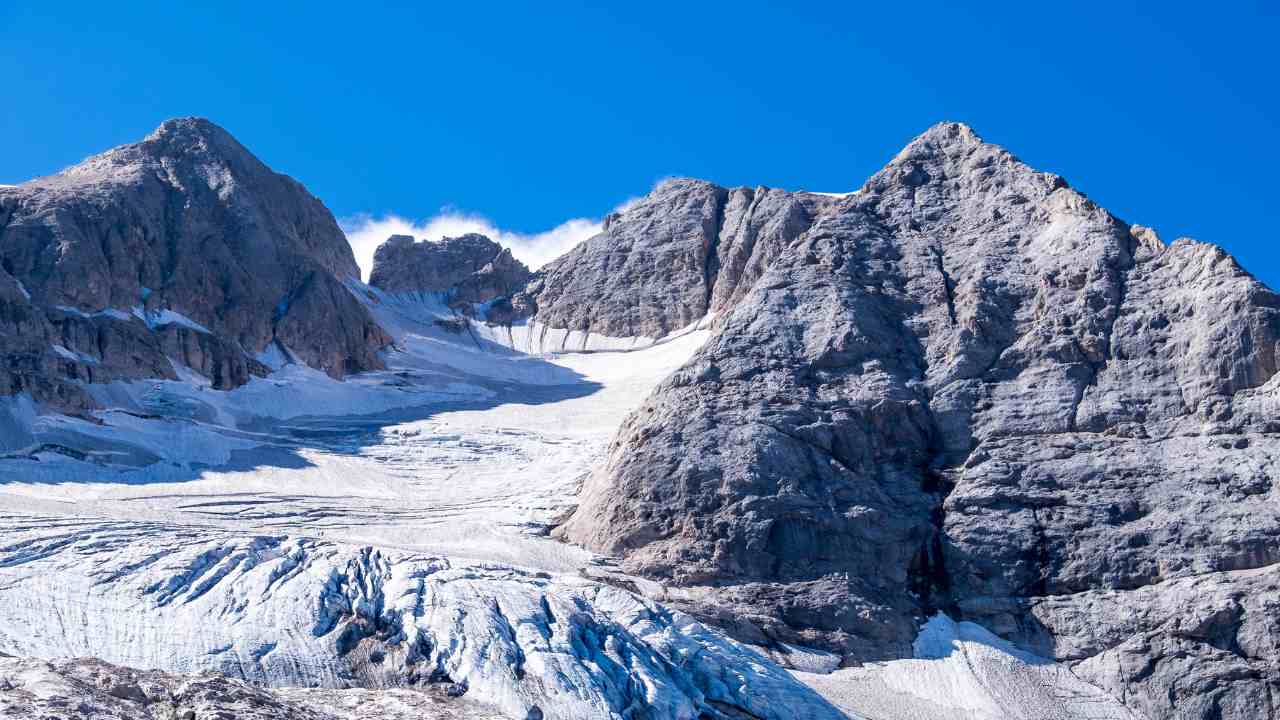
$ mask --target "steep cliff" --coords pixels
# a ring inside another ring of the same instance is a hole
[[[978,622],[1044,654],[1077,663],[1077,671],[1153,717],[1256,717],[1256,708],[1278,706],[1280,629],[1273,604],[1258,595],[1276,584],[1280,523],[1275,484],[1280,300],[1215,247],[1182,240],[1166,248],[1150,231],[1118,220],[1052,174],[1037,172],[961,125],[947,122],[917,138],[857,193],[820,204],[800,193],[790,200],[809,216],[745,294],[715,292],[720,283],[672,282],[689,296],[727,297],[719,333],[623,423],[604,468],[589,480],[562,536],[622,559],[624,568],[678,587],[668,597],[750,640],[812,643],[840,652],[848,663],[905,656],[922,619],[938,609]],[[725,194],[706,190],[697,203],[665,203],[712,219]],[[714,219],[678,235],[716,237]],[[723,241],[706,267],[726,267]],[[717,306],[686,301],[692,315]]]

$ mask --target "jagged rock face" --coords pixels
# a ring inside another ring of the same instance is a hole
[[[416,242],[412,236],[393,235],[376,250],[369,284],[382,290],[393,293],[413,292],[448,293],[450,301],[462,305],[485,303],[501,297],[509,296],[526,285],[532,275],[526,266],[512,256],[510,250],[480,234],[469,234],[456,238],[444,238],[439,242],[428,241]]]
[[[1246,601],[1253,583],[1274,588],[1280,529],[1275,483],[1280,300],[1214,247],[1182,240],[1167,249],[1148,230],[1127,226],[1050,174],[1036,172],[959,124],[943,124],[921,136],[854,195],[821,205],[795,197],[810,219],[770,223],[802,229],[790,245],[771,252],[749,293],[709,291],[731,307],[717,335],[622,425],[605,469],[587,482],[579,509],[560,532],[572,540],[623,558],[624,567],[686,588],[670,596],[748,638],[814,643],[842,652],[849,662],[905,655],[921,616],[935,608],[948,609],[1042,652],[1073,662],[1135,708],[1155,717],[1256,717],[1257,707],[1279,707],[1275,655],[1280,639],[1274,603]],[[1180,602],[1158,606],[1164,587],[1178,588]],[[1219,584],[1173,583],[1211,572]],[[1237,580],[1241,571],[1262,572],[1266,580]],[[736,267],[720,244],[718,267]],[[1129,603],[1105,604],[1118,591]]]
[[[807,228],[814,211],[832,202],[823,196],[762,188],[729,190],[701,180],[679,179],[661,182],[650,194],[621,213],[607,217],[603,231],[541,270],[523,293],[514,298],[514,305],[548,327],[619,337],[660,337],[731,306],[746,293],[774,257]]]
[[[213,378],[217,387],[233,387],[265,369],[251,357],[278,340],[301,360],[334,375],[380,366],[376,353],[389,340],[342,284],[359,273],[350,249],[329,211],[296,181],[271,171],[223,130],[203,119],[169,120],[145,140],[100,154],[60,173],[0,191],[0,254],[6,307],[0,315],[22,318],[37,335],[4,344],[3,392],[30,390],[58,396],[68,379],[96,381],[118,377],[172,377],[169,357]],[[53,344],[72,352],[58,354]]]

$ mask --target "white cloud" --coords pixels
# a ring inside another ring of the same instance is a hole
[[[352,248],[363,279],[368,281],[375,249],[393,234],[411,235],[417,239],[437,241],[444,237],[454,237],[468,233],[480,233],[510,249],[514,256],[535,270],[601,231],[601,222],[595,219],[579,218],[571,219],[548,231],[530,234],[502,230],[483,216],[446,208],[436,215],[421,222],[411,220],[392,214],[376,217],[364,213],[339,220]]]

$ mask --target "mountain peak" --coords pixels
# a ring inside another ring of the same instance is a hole
[[[166,120],[141,141],[121,145],[90,157],[53,175],[35,179],[26,184],[47,188],[73,188],[102,183],[134,185],[140,176],[163,166],[163,174],[173,175],[175,167],[192,169],[203,168],[198,174],[208,175],[211,167],[222,167],[233,176],[263,178],[275,174],[226,130],[205,118],[187,117]]]
[[[455,237],[445,237],[435,241],[424,238],[420,241],[409,235],[392,235],[375,251],[373,268],[370,275],[370,285],[390,293],[419,292],[451,293],[451,301],[464,305],[486,302],[513,293],[527,283],[531,274],[526,266],[512,256],[509,250],[481,233],[468,233]]]
[[[136,149],[148,157],[207,160],[214,159],[225,163],[236,170],[258,173],[270,171],[265,165],[225,129],[207,119],[198,117],[186,117],[166,120],[139,144],[118,148],[113,152],[128,149]]]
[[[945,155],[953,155],[984,147],[995,148],[999,147],[985,142],[971,127],[964,123],[952,121],[944,121],[935,124],[917,136],[890,161],[890,166],[912,159]]]
[[[177,136],[192,136],[211,137],[215,136],[230,137],[229,133],[224,129],[206,118],[191,116],[190,117],[172,118],[163,121],[146,139],[154,139]]]
[[[942,144],[983,144],[983,140],[972,127],[965,123],[957,121],[942,121],[934,124],[916,138],[917,141],[927,141]]]

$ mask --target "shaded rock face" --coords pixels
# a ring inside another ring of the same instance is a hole
[[[265,368],[251,357],[275,341],[283,344],[300,360],[336,376],[380,366],[376,352],[390,341],[342,283],[359,275],[350,249],[330,212],[299,183],[266,167],[222,129],[202,119],[169,120],[142,142],[117,148],[54,175],[0,190],[0,323],[18,323],[30,330],[17,340],[10,334],[0,346],[0,392],[31,391],[42,399],[75,405],[77,392],[68,380],[99,381],[125,377],[173,377],[170,358],[212,378],[216,387],[234,387]]]
[[[606,218],[603,231],[539,271],[527,288],[513,299],[517,317],[530,315],[548,327],[619,337],[660,337],[695,322],[708,313],[728,309],[745,295],[770,262],[809,226],[813,214],[833,201],[823,196],[761,188],[726,189],[701,180],[679,179],[665,181],[625,211]]]
[[[482,235],[473,233],[456,238],[444,238],[439,242],[427,241],[416,242],[412,236],[394,235],[376,249],[369,285],[391,293],[417,292],[448,293],[450,302],[463,306],[484,303],[510,295],[524,287],[531,277],[528,267],[512,256],[511,251]]]
[[[1280,557],[1280,507],[1275,484],[1280,438],[1280,300],[1217,248],[1183,239],[1166,248],[1151,231],[1120,221],[1069,187],[1062,178],[1033,170],[960,124],[938,125],[914,141],[855,195],[821,202],[801,194],[777,198],[751,252],[735,253],[735,243],[716,242],[713,282],[671,282],[685,300],[675,304],[667,318],[623,316],[622,328],[660,330],[685,320],[674,308],[723,309],[719,333],[623,423],[604,468],[584,486],[579,509],[558,532],[572,541],[621,558],[624,568],[681,588],[668,598],[755,642],[802,642],[836,650],[849,662],[907,656],[920,620],[937,608],[981,623],[1024,646],[1076,664],[1077,672],[1151,717],[1258,717],[1277,713],[1280,624],[1274,597]],[[696,203],[661,200],[676,212],[719,218],[729,196],[706,188]],[[664,236],[725,237],[714,221],[649,224]],[[576,306],[542,288],[538,315]],[[766,237],[795,239],[755,257]]]

